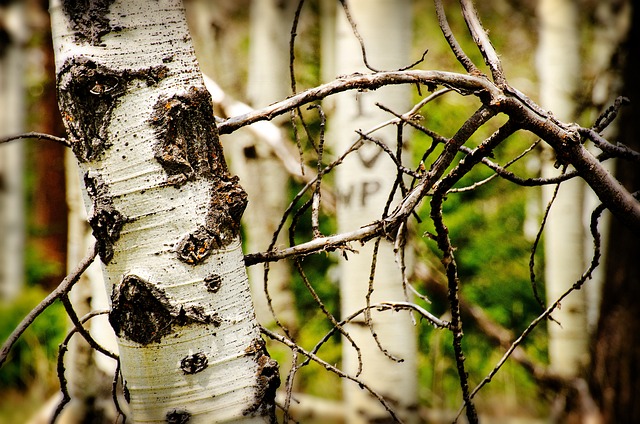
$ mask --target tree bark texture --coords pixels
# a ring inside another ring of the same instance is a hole
[[[614,217],[611,221],[607,261],[605,265],[606,277],[603,288],[599,322],[593,346],[591,372],[591,382],[592,392],[601,409],[602,414],[606,423],[640,422],[640,340],[636,335],[640,333],[640,265],[638,258],[640,247],[640,238]],[[631,104],[621,111],[619,142],[637,151],[640,147],[640,83],[637,77],[637,70],[640,65],[638,55],[633,53],[640,40],[640,8],[632,6],[633,14],[629,38],[620,50],[626,53],[623,93],[630,98]],[[617,178],[632,192],[640,190],[640,175],[637,164],[629,161],[619,161],[616,166]]]
[[[181,2],[176,0],[156,1],[99,1],[81,5],[71,0],[51,3],[59,103],[69,140],[80,165],[88,214],[103,265],[106,288],[111,300],[110,323],[117,334],[125,395],[135,422],[269,422],[274,420],[274,395],[279,383],[277,363],[269,357],[262,341],[251,301],[239,234],[239,222],[248,200],[236,177],[229,175],[213,118],[212,104],[196,62]]]

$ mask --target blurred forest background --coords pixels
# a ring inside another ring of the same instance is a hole
[[[525,190],[500,178],[472,190],[452,194],[446,203],[444,213],[457,253],[464,305],[466,364],[471,380],[479,383],[493,368],[505,352],[499,341],[517,337],[543,310],[532,290],[531,269],[535,272],[539,295],[545,297],[545,260],[542,246],[531,253],[545,207],[539,187]],[[30,140],[0,146],[0,219],[2,223],[0,259],[0,340],[4,341],[23,317],[63,279],[74,260],[68,260],[68,215],[64,147],[50,141]],[[51,39],[46,0],[0,1],[0,137],[33,130],[64,137],[56,102]],[[62,306],[55,303],[27,331],[0,372],[0,422],[25,423],[60,387],[55,372],[58,347],[70,327]],[[254,3],[249,0],[184,1],[194,26],[194,42],[202,67],[230,97],[250,103],[247,93],[251,36],[250,14]],[[494,422],[547,422],[566,408],[557,399],[569,399],[535,372],[549,365],[547,326],[539,325],[520,346],[532,366],[510,360],[475,399],[481,415],[491,417]],[[630,1],[577,0],[580,64],[574,120],[587,128],[622,88],[621,71],[613,66],[624,57],[618,46],[627,35],[608,38],[601,26],[604,4],[615,3],[619,9],[631,8]],[[537,0],[495,0],[476,4],[512,85],[538,102],[540,89],[536,61],[540,24]],[[449,334],[420,321],[417,359],[420,409],[434,422],[457,411],[461,405],[460,388]],[[308,1],[300,16],[295,55],[298,91],[321,84],[327,77],[322,74],[322,1]],[[412,228],[416,235],[411,282],[431,299],[428,309],[438,317],[448,312],[446,293],[436,243],[420,236],[431,231],[428,219]],[[419,58],[426,48],[429,52],[418,68],[463,71],[443,40],[431,0],[413,2],[413,58]],[[310,345],[332,328],[296,273],[292,273],[290,285],[294,300],[288,306],[297,325],[298,344]],[[327,308],[338,315],[340,303],[336,270],[337,256],[313,255],[304,260],[304,269]],[[451,134],[478,106],[467,99],[452,96],[434,101],[424,118],[429,127],[440,134]],[[313,364],[299,371],[295,391],[333,401],[341,399],[340,378]],[[586,285],[587,334],[595,336],[600,302],[598,291],[607,269],[603,266]],[[502,164],[516,156],[536,140],[522,131],[495,153],[494,161]],[[335,336],[322,349],[323,358],[332,365],[341,363],[340,337]],[[415,164],[431,143],[431,139],[416,131],[410,141]],[[510,169],[516,174],[539,175],[540,161],[528,160],[515,163]],[[493,175],[492,170],[479,167],[461,181],[460,186],[470,186]],[[291,199],[301,187],[299,180],[288,179],[284,186],[273,187],[274,193]],[[459,36],[463,47],[477,64],[483,61],[470,39]],[[326,235],[335,232],[336,222],[330,215],[323,215],[320,225]],[[455,34],[466,33],[461,17],[456,13],[448,14]],[[288,353],[276,345],[269,350],[281,364],[287,361]],[[593,243],[587,231],[583,234],[586,259]],[[316,131],[320,123],[316,115],[308,115],[309,126]],[[491,134],[493,127],[473,136],[477,143]],[[620,252],[606,244],[605,256],[618,256]],[[298,230],[308,234],[313,230],[301,219]],[[232,151],[228,156],[232,163],[244,159]],[[280,22],[288,34],[293,22]],[[421,214],[428,216],[428,203]]]

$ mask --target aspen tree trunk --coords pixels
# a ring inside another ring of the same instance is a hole
[[[540,37],[537,60],[540,88],[540,103],[562,121],[569,122],[574,121],[576,108],[575,98],[581,73],[579,51],[578,6],[575,0],[542,0],[537,8],[540,21]],[[573,179],[562,184],[550,213],[545,230],[545,275],[547,302],[554,302],[579,279],[585,268],[583,259],[584,247],[583,203],[585,186],[581,179]],[[588,360],[588,338],[585,297],[584,291],[577,291],[568,296],[553,316],[561,325],[549,320],[549,353],[551,370],[567,377],[577,376]],[[557,175],[551,151],[547,150],[542,162],[542,177]],[[547,205],[555,186],[543,186],[543,203]]]
[[[276,0],[252,0],[250,15],[249,66],[247,97],[251,106],[257,108],[266,106],[278,100],[286,98],[290,93],[290,85],[288,76],[290,26],[293,21],[296,2],[284,2]],[[248,206],[244,217],[247,241],[247,249],[252,252],[263,251],[268,247],[279,224],[282,213],[288,203],[288,174],[270,148],[253,137],[241,146],[242,155],[236,156],[237,160],[234,164],[249,196],[253,201]],[[286,261],[269,264],[269,292],[276,317],[295,334],[297,322],[293,296],[290,290],[291,270]],[[248,270],[258,319],[264,326],[273,323],[273,317],[269,309],[264,288],[264,264],[251,266]],[[281,124],[287,121],[285,115],[271,122]],[[249,225],[259,219],[262,225]]]
[[[196,63],[181,3],[173,0],[150,1],[92,2],[83,7],[72,1],[53,1],[51,7],[59,102],[69,139],[80,165],[87,209],[103,266],[106,289],[111,301],[110,323],[117,334],[125,391],[135,422],[269,422],[274,420],[274,394],[279,383],[277,365],[267,354],[254,316],[239,235],[239,222],[247,200],[236,178],[228,174],[213,118],[212,104]]]
[[[0,301],[10,302],[20,294],[24,283],[25,224],[24,175],[25,150],[23,143],[15,142],[1,148],[0,154]],[[26,58],[24,44],[27,40],[24,4],[14,2],[0,7],[0,28],[10,40],[4,45],[0,45],[0,136],[13,135],[23,131],[25,118],[25,88],[24,75]]]
[[[362,351],[363,369],[361,379],[391,402],[405,422],[413,422],[417,401],[416,342],[414,326],[408,313],[372,312],[373,327],[383,347],[404,362],[395,362],[383,354],[362,318],[345,327]],[[336,183],[338,193],[337,212],[339,232],[354,230],[366,223],[380,218],[396,175],[395,165],[378,146],[367,142],[358,152],[349,156],[337,170]],[[396,69],[410,63],[411,29],[411,1],[372,0],[349,1],[351,13],[366,44],[368,62],[377,69]],[[354,92],[336,96],[330,140],[334,143],[334,151],[339,154],[348,148],[357,138],[356,129],[365,131],[392,117],[376,107],[377,101],[401,114],[411,108],[409,87],[386,87],[373,92]],[[348,254],[348,260],[341,262],[340,275],[341,313],[344,318],[365,306],[372,260],[373,242],[363,246],[357,246],[358,254]],[[395,260],[392,243],[381,241],[378,254],[371,302],[406,300],[399,267]],[[337,7],[335,71],[337,75],[369,71],[364,67],[359,45],[341,7]],[[343,384],[344,399],[347,412],[346,423],[369,423],[388,418],[388,414],[374,398],[356,384],[345,380]],[[343,370],[355,375],[358,368],[357,354],[349,341],[343,339]],[[386,143],[395,153],[396,145],[396,126],[389,126],[370,135]]]

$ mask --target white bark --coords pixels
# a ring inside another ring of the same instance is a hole
[[[9,302],[18,296],[24,283],[25,222],[24,189],[24,143],[15,142],[2,147],[0,153],[0,300]],[[0,9],[0,23],[7,31],[11,39],[0,59],[0,136],[14,135],[24,131],[25,109],[24,65],[26,60],[24,46],[27,40],[24,4],[14,2]]]
[[[107,7],[94,3],[79,11],[73,2],[53,2],[51,8],[59,96],[63,118],[80,165],[85,187],[85,202],[99,247],[107,290],[112,302],[110,320],[117,333],[125,390],[135,422],[181,422],[200,423],[223,422],[266,422],[271,421],[278,366],[266,354],[252,306],[237,226],[246,200],[236,180],[228,175],[211,119],[211,104],[198,69],[180,1],[150,1],[116,2]]]
[[[417,403],[416,341],[414,326],[408,313],[373,313],[372,315],[374,329],[383,347],[393,355],[405,361],[400,363],[394,362],[382,353],[372,336],[370,329],[361,322],[350,324],[345,328],[362,350],[363,371],[361,379],[394,404],[400,417],[407,422],[415,421],[414,411]],[[396,175],[395,165],[380,148],[371,143],[366,143],[357,153],[353,154],[338,168],[336,177],[338,232],[352,231],[365,224],[380,218]],[[349,1],[351,13],[366,44],[368,61],[375,68],[388,70],[397,69],[410,63],[411,29],[411,2],[382,0],[372,1]],[[334,143],[334,151],[339,154],[348,148],[358,137],[353,131],[360,129],[365,131],[393,117],[374,106],[378,102],[402,114],[410,109],[410,87],[386,87],[372,92],[355,92],[338,95],[335,99],[335,115],[330,122],[331,133],[329,139]],[[358,254],[351,254],[340,266],[341,313],[344,317],[365,306],[372,258],[373,242],[365,246],[357,246]],[[391,244],[383,240],[378,254],[372,303],[405,300],[401,275]],[[337,7],[335,73],[339,75],[357,72],[369,72],[364,67],[359,45],[341,7]],[[348,423],[364,423],[389,416],[380,404],[365,391],[349,380],[342,383]],[[343,340],[343,370],[355,375],[358,365],[356,352],[347,340]],[[383,141],[394,151],[396,147],[396,126],[387,126],[370,135]]]
[[[540,35],[537,62],[540,85],[540,105],[550,110],[561,120],[569,122],[575,119],[575,98],[581,73],[579,52],[578,3],[572,0],[544,0],[539,3]],[[581,179],[573,179],[562,184],[550,213],[545,230],[545,275],[547,302],[554,302],[579,279],[585,268],[583,257],[585,236],[583,221],[583,206],[585,185]],[[551,369],[563,375],[575,377],[588,358],[588,333],[586,325],[585,291],[576,291],[563,301],[562,307],[552,315],[562,325],[549,321],[549,352]],[[542,177],[550,177],[558,174],[553,165],[555,161],[548,150],[542,164]],[[547,205],[554,187],[546,185],[543,189],[543,202]]]
[[[255,137],[247,137],[244,143],[232,146],[235,152],[232,167],[237,172],[250,199],[243,219],[247,241],[247,250],[253,252],[267,250],[282,215],[288,203],[288,174],[270,148]],[[249,68],[247,87],[247,97],[252,107],[259,108],[284,98],[290,93],[288,73],[288,51],[290,27],[296,3],[273,0],[253,0],[251,4],[250,23]],[[293,296],[289,289],[291,270],[286,261],[269,264],[269,294],[272,300],[272,307],[276,317],[292,331],[296,332],[297,322]],[[264,287],[264,264],[259,264],[248,269],[258,320],[264,325],[272,324],[274,319],[268,305]],[[284,123],[283,117],[275,120],[275,124]],[[250,225],[258,221],[262,225]]]

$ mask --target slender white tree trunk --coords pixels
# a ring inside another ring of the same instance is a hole
[[[275,390],[279,382],[276,363],[266,353],[252,307],[239,235],[239,222],[247,199],[236,178],[228,173],[212,117],[212,106],[196,62],[181,3],[173,0],[105,3],[93,2],[83,7],[72,1],[52,2],[51,9],[60,107],[69,138],[79,162],[85,188],[85,202],[103,266],[106,286],[112,305],[110,321],[117,335],[125,390],[135,422],[268,422],[273,420]]]
[[[394,362],[381,351],[362,318],[345,327],[362,351],[363,368],[361,378],[393,404],[406,422],[414,422],[417,400],[416,345],[415,329],[408,313],[378,313],[372,311],[373,327],[383,347],[405,362]],[[390,158],[377,146],[366,141],[364,146],[356,153],[349,156],[337,170],[336,183],[338,194],[337,211],[339,232],[353,230],[366,223],[380,218],[396,175],[396,169]],[[370,0],[349,1],[351,13],[365,42],[369,64],[379,69],[396,69],[410,63],[411,29],[411,1]],[[373,92],[355,92],[336,96],[330,138],[337,155],[346,150],[358,137],[354,130],[365,131],[392,117],[376,107],[374,103],[379,102],[401,114],[410,109],[410,87],[387,87]],[[348,261],[341,262],[340,275],[341,311],[343,318],[365,306],[372,260],[373,242],[365,246],[357,246],[358,254],[349,254]],[[392,244],[382,240],[377,257],[371,304],[382,301],[402,301],[406,300],[399,267],[395,260]],[[346,74],[369,71],[364,68],[360,47],[341,8],[337,6],[335,74]],[[389,416],[380,404],[357,384],[345,380],[343,387],[348,423],[368,423]],[[358,368],[357,354],[349,341],[343,340],[343,369],[355,375]],[[370,135],[384,142],[394,153],[396,148],[396,126],[388,126]]]
[[[11,301],[21,292],[24,282],[25,223],[24,188],[24,144],[17,142],[2,147],[0,154],[0,301]],[[0,136],[13,135],[23,132],[25,117],[25,88],[24,75],[26,58],[24,44],[27,40],[24,4],[17,2],[0,7],[0,26],[7,31],[10,40],[0,52]]]
[[[278,100],[286,98],[290,93],[288,73],[288,51],[290,27],[293,20],[296,3],[273,0],[253,0],[251,4],[250,23],[249,65],[247,97],[251,105],[256,108],[266,106]],[[282,213],[287,206],[289,178],[288,174],[273,152],[267,145],[253,137],[241,146],[242,155],[236,155],[238,173],[251,200],[244,217],[247,239],[247,249],[252,252],[265,250],[271,242],[273,235],[279,224]],[[272,300],[272,307],[278,319],[295,333],[297,322],[293,296],[290,290],[291,270],[286,261],[269,264],[269,294]],[[249,274],[258,318],[260,322],[266,325],[273,322],[273,317],[269,309],[264,288],[264,265],[250,267]],[[280,125],[287,120],[284,116],[272,122]],[[263,224],[258,226],[248,224],[258,220]]]
[[[581,73],[579,52],[578,5],[575,0],[542,0],[539,4],[538,13],[540,24],[538,55],[538,66],[541,105],[550,110],[561,120],[569,122],[575,119],[576,106],[575,99]],[[583,220],[584,183],[579,179],[573,179],[562,184],[550,213],[545,232],[545,276],[547,301],[554,302],[579,279],[585,268],[583,256],[585,235]],[[576,291],[564,300],[560,309],[552,315],[560,324],[549,322],[549,352],[551,367],[554,371],[567,376],[575,376],[588,359],[588,337],[584,291]],[[558,174],[554,166],[555,159],[547,150],[542,165],[542,177],[550,177]],[[552,185],[543,187],[543,204],[548,202],[554,189]]]

